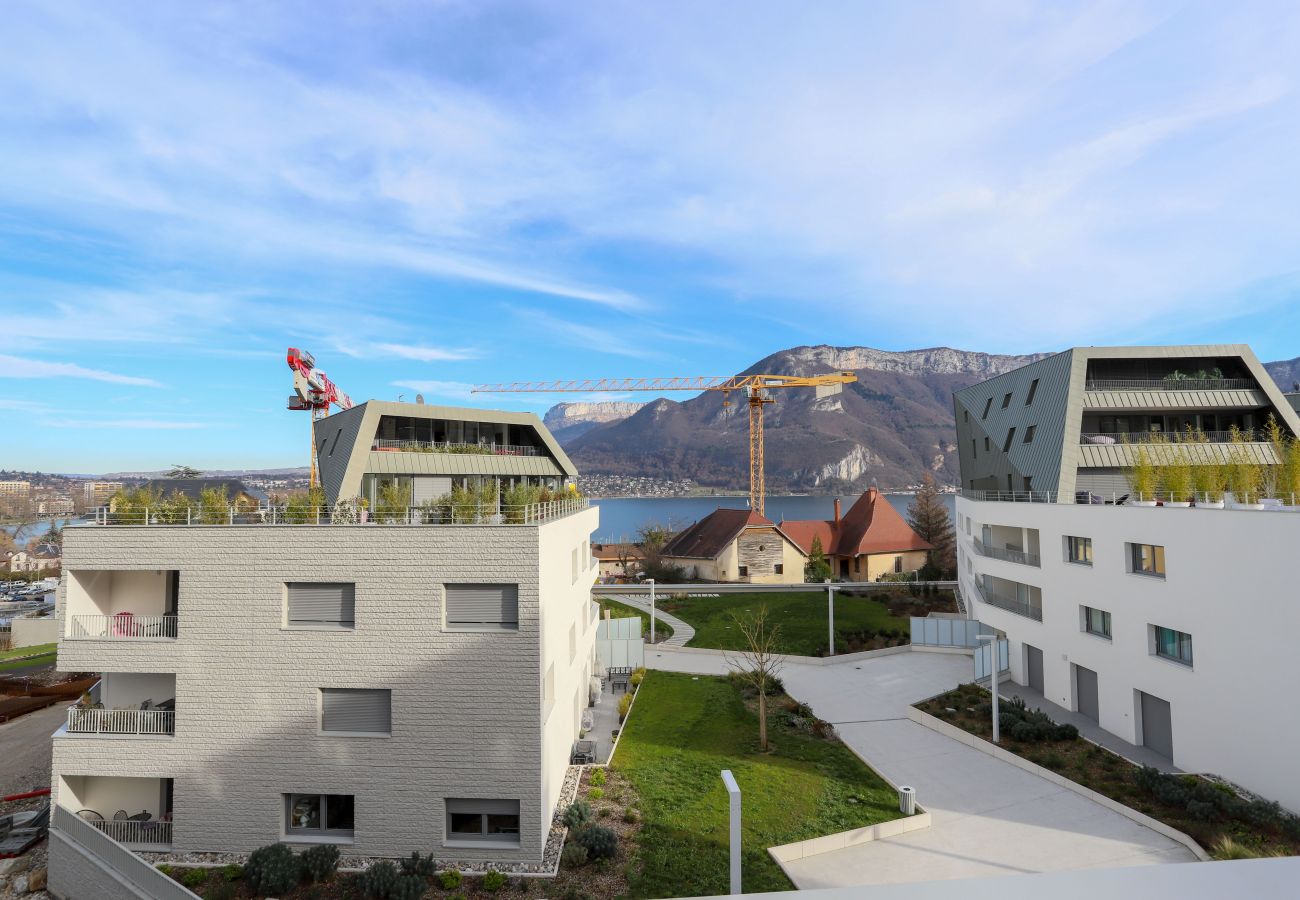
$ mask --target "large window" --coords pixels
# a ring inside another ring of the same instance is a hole
[[[1012,393],[1007,393],[1004,397],[1001,406],[1002,409],[1006,409],[1010,404],[1012,396]]]
[[[350,795],[312,794],[285,794],[285,833],[289,836],[332,838],[352,838],[354,831],[354,797]]]
[[[481,631],[490,630],[518,630],[518,584],[446,584],[445,588],[446,604],[445,622],[447,630]]]
[[[1009,452],[1010,446],[1012,445],[1016,431],[1016,427],[1011,427],[1008,432],[1003,447],[1003,453]]]
[[[1031,405],[1034,399],[1039,382],[1039,379],[1034,379],[1031,384],[1025,400],[1025,405],[1027,406]]]
[[[1023,439],[1023,443],[1027,444],[1032,442],[1036,432],[1036,425],[1029,425],[1026,430]]]
[[[1067,558],[1069,562],[1089,566],[1093,564],[1092,538],[1075,536],[1067,536]]]
[[[1130,545],[1131,572],[1161,578],[1165,577],[1165,555],[1163,546],[1134,543]]]
[[[391,690],[382,689],[320,688],[320,731],[327,733],[361,735],[391,735]]]
[[[353,628],[355,624],[355,585],[351,583],[290,582],[286,584],[286,623],[288,627],[325,628]]]
[[[903,557],[897,554],[894,558],[894,574],[900,574],[903,572]]]
[[[1159,626],[1153,626],[1155,655],[1190,666],[1193,662],[1192,647],[1192,638],[1190,634]]]
[[[1111,613],[1090,607],[1083,607],[1084,613],[1084,627],[1087,633],[1100,637],[1111,639]]]
[[[520,805],[518,800],[493,800],[446,799],[446,837],[449,842],[462,841],[518,845],[520,833]]]
[[[991,397],[987,399],[987,400],[981,416],[981,420],[986,419],[991,407],[993,401]]]

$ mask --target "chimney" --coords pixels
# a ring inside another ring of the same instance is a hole
[[[837,496],[834,500],[834,522],[837,523],[841,520],[841,504],[840,500]]]

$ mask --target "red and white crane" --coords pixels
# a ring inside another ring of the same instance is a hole
[[[318,480],[318,450],[315,438],[314,424],[329,413],[332,404],[342,410],[351,409],[354,405],[350,398],[333,383],[323,371],[315,367],[315,360],[311,353],[291,347],[287,352],[287,363],[293,374],[294,394],[288,398],[287,408],[291,410],[311,410],[312,440],[310,486],[315,487]]]

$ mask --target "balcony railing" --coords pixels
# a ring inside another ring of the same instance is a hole
[[[252,508],[231,507],[145,507],[115,511],[102,507],[96,510],[94,524],[116,526],[367,525],[533,525],[564,517],[588,508],[591,504],[586,498],[574,497],[558,500],[520,505],[464,503],[450,500],[436,501],[413,507],[377,505],[372,509],[347,500],[330,507],[277,505]]]
[[[94,823],[80,817],[73,811],[56,803],[52,809],[51,828],[81,848],[115,873],[119,879],[136,889],[138,896],[154,897],[158,900],[197,900],[198,895],[189,890],[120,843],[114,840]],[[164,826],[157,838],[165,831],[165,839],[156,842],[170,846],[171,840],[171,822],[155,823]],[[118,823],[109,822],[103,824],[114,825]],[[151,843],[155,835],[150,834]]]
[[[177,635],[177,616],[165,615],[140,616],[129,613],[120,613],[113,615],[69,615],[66,638],[77,639],[138,640],[153,639],[175,639]]]
[[[997,607],[1036,621],[1042,621],[1042,609],[1026,602],[1000,594],[985,587],[981,581],[976,578],[975,583],[982,600],[989,605]]]
[[[142,710],[130,710],[81,708],[73,706],[68,709],[67,732],[71,734],[152,735],[174,735],[175,710],[156,709]]]
[[[1103,445],[1146,444],[1157,442],[1180,444],[1211,443],[1231,443],[1233,439],[1232,432],[1226,431],[1198,432],[1187,432],[1172,431],[1158,433],[1136,432],[1084,432],[1080,434],[1079,444]],[[1240,432],[1240,438],[1248,443],[1257,440],[1251,430]]]
[[[1210,509],[1262,510],[1300,512],[1300,494],[1284,494],[1279,497],[1263,497],[1258,494],[1244,494],[1236,498],[1224,492],[1197,492],[1178,494],[1159,492],[1152,494],[1140,494],[1133,492],[1099,494],[1081,490],[1072,495],[1053,491],[1032,491],[1026,492],[970,489],[961,489],[958,494],[964,499],[982,502],[1054,503],[1085,505],[1097,507],[1150,505]]]
[[[1098,379],[1086,381],[1085,389],[1089,391],[1129,391],[1133,390],[1194,391],[1219,390],[1253,390],[1259,387],[1253,379],[1227,378],[1164,378],[1156,379]]]
[[[973,543],[977,551],[984,556],[1029,566],[1041,567],[1041,559],[1039,555],[1020,550],[1009,548],[1000,548],[975,539]]]
[[[125,845],[172,845],[172,822],[159,820],[146,821],[105,819],[89,822],[93,827],[119,843]]]
[[[539,455],[538,449],[532,446],[484,443],[468,443],[409,440],[375,439],[372,443],[372,451],[390,451],[482,455],[531,456]]]

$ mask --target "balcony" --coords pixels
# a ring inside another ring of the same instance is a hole
[[[384,451],[457,454],[510,456],[540,456],[540,451],[534,446],[485,443],[443,442],[413,440],[376,439],[372,442],[371,451]]]
[[[60,774],[58,778],[58,805],[103,834],[122,844],[137,850],[169,850],[172,843],[172,804],[173,782],[171,778],[159,778]]]
[[[171,736],[175,729],[175,674],[110,672],[103,675],[100,681],[91,687],[81,702],[67,710],[67,725],[59,734],[76,735]]]
[[[1188,432],[1171,431],[1157,433],[1135,432],[1084,432],[1080,434],[1079,444],[1104,445],[1130,444],[1137,445],[1158,442],[1166,444],[1197,444],[1232,443],[1232,433],[1224,431],[1200,432]],[[1253,436],[1249,431],[1243,434],[1249,444]]]
[[[174,735],[175,711],[170,709],[131,710],[81,708],[75,707],[68,708],[67,734],[125,735]]]
[[[90,824],[99,831],[121,844],[139,849],[169,849],[172,843],[172,822],[168,820],[152,820],[144,821],[129,818],[121,820],[90,820]]]
[[[980,579],[976,579],[975,584],[982,602],[1038,622],[1042,622],[1042,613],[1041,602],[1037,605],[1014,596],[1010,596],[984,584]],[[1029,588],[1030,593],[1038,590],[1035,588]]]
[[[1085,384],[1085,391],[1206,391],[1255,390],[1258,384],[1251,378],[1167,378],[1128,378],[1088,379]]]
[[[63,638],[74,640],[102,640],[127,641],[176,640],[178,624],[177,608],[180,580],[178,571],[149,569],[109,570],[73,569],[67,572],[66,610]]]
[[[986,557],[1034,567],[1041,567],[1041,558],[1038,554],[1012,548],[1000,548],[974,539],[972,543],[977,552]]]
[[[69,615],[66,639],[150,640],[174,640],[177,636],[177,616],[137,616],[127,611],[111,615],[93,614]]]
[[[97,526],[182,527],[259,526],[490,525],[535,525],[565,517],[589,509],[590,503],[586,498],[574,496],[564,499],[519,505],[469,503],[451,500],[419,506],[364,508],[352,501],[342,501],[332,507],[326,506],[269,505],[250,509],[234,507],[214,513],[208,508],[169,508],[164,516],[157,510],[145,507],[134,509],[97,508],[93,524]]]

